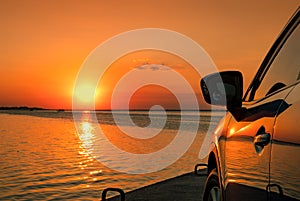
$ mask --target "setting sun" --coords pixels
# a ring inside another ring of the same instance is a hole
[[[96,95],[95,87],[90,86],[92,85],[87,84],[83,84],[83,85],[78,86],[76,90],[74,90],[74,96],[80,100],[81,101],[85,103],[91,103],[93,102]]]

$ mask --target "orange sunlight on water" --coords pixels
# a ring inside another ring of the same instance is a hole
[[[203,124],[194,142],[189,149],[186,154],[172,165],[158,172],[136,175],[130,175],[112,170],[102,164],[93,158],[92,151],[86,149],[96,140],[100,140],[95,134],[94,128],[99,124],[91,122],[89,113],[82,113],[82,117],[80,123],[81,126],[78,135],[74,126],[74,122],[69,118],[70,112],[40,111],[32,111],[27,113],[36,116],[29,116],[25,113],[21,115],[4,114],[0,114],[0,134],[1,138],[0,145],[0,153],[1,157],[0,166],[1,171],[0,176],[2,180],[0,199],[4,199],[13,200],[21,197],[30,200],[35,200],[36,198],[51,199],[80,199],[99,200],[100,196],[102,190],[108,187],[117,187],[128,191],[192,171],[194,164],[198,162],[198,153],[208,125]],[[176,126],[171,129],[164,129],[161,133],[152,139],[142,140],[130,140],[129,137],[121,133],[115,125],[111,124],[109,119],[109,123],[100,124],[108,138],[113,143],[120,148],[132,153],[146,153],[160,149],[171,141],[176,135]],[[47,115],[52,118],[46,118]],[[110,157],[108,154],[108,161]]]

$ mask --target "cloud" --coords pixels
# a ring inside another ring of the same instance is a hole
[[[139,70],[145,70],[160,71],[164,71],[171,70],[171,68],[167,66],[160,64],[145,64],[143,65],[135,67]]]

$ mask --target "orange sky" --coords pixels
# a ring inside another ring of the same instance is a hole
[[[129,30],[154,27],[172,30],[184,34],[197,42],[207,51],[220,70],[229,69],[239,69],[245,76],[245,85],[248,85],[267,51],[289,18],[299,5],[299,0],[288,0],[250,1],[246,4],[242,1],[238,1],[164,0],[143,1],[139,0],[107,1],[78,1],[74,0],[62,1],[20,1],[1,1],[0,12],[0,22],[1,26],[0,39],[1,43],[0,52],[1,69],[0,80],[0,106],[18,106],[25,105],[34,107],[57,108],[72,108],[72,91],[76,76],[83,62],[92,50],[104,41],[118,34]],[[174,57],[166,56],[157,59],[159,54],[146,53],[135,54],[136,61],[141,63],[123,63],[117,60],[114,65],[119,64],[118,70],[112,66],[110,72],[105,74],[104,80],[115,80],[131,68],[144,64],[143,59],[151,59],[152,64],[158,63],[168,65],[173,62]],[[98,90],[96,105],[98,109],[107,109],[109,105],[109,92],[115,83],[110,81],[105,88]],[[200,78],[192,76],[193,72],[181,72],[182,75],[187,76],[196,94],[200,93],[198,83]],[[135,100],[138,107],[150,103],[143,101],[142,92],[137,92]],[[156,90],[145,89],[148,96]],[[150,101],[156,102],[154,93]],[[176,101],[171,100],[170,104],[176,105]],[[164,89],[158,91],[164,94]],[[108,96],[104,96],[106,90]],[[124,70],[119,70],[122,66]]]

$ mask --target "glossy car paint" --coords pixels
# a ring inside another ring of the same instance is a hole
[[[215,149],[210,153],[208,161],[208,172],[216,168],[218,172],[220,186],[222,194],[222,200],[230,201],[263,200],[300,200],[300,134],[299,130],[300,96],[300,45],[299,8],[272,47],[262,64],[258,72],[246,93],[243,99],[243,103],[241,113],[243,113],[242,118],[236,118],[229,112],[216,129],[215,133],[218,138],[214,143]]]

